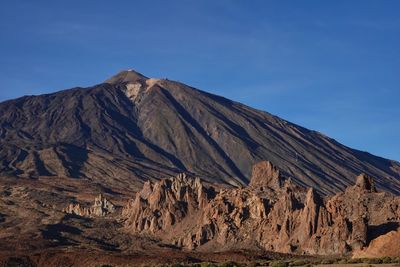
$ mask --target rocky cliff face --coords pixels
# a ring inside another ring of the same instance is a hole
[[[156,233],[180,222],[187,217],[193,216],[198,211],[206,205],[213,195],[213,191],[205,188],[198,178],[194,179],[188,178],[184,173],[177,176],[178,177],[165,179],[155,183],[149,181],[145,183],[143,189],[137,194],[135,199],[129,202],[123,211],[123,216],[127,218],[126,225],[135,232],[143,232]]]
[[[290,179],[280,174],[280,171],[269,162],[260,162],[253,167],[253,175],[249,186],[245,188],[220,189],[204,185],[199,179],[193,180],[181,175],[175,178],[169,178],[155,183],[147,182],[143,188],[124,209],[123,216],[126,220],[125,225],[126,231],[154,236],[165,242],[187,249],[208,250],[225,250],[242,248],[261,247],[269,251],[304,254],[341,254],[366,250],[371,242],[379,236],[396,229],[400,221],[400,198],[387,193],[377,192],[372,178],[363,174],[357,177],[355,185],[348,187],[345,191],[330,197],[323,198],[312,188],[305,188],[296,184]]]
[[[104,216],[114,212],[115,211],[115,207],[113,203],[108,200],[101,194],[99,196],[95,198],[93,205],[89,207],[84,207],[80,205],[82,204],[69,204],[69,206],[63,210],[63,212],[77,215],[87,217],[100,216]]]

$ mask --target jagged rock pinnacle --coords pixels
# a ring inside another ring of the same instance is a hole
[[[279,173],[270,162],[264,161],[255,165],[256,182],[267,182],[264,186],[273,190],[260,190],[260,187],[234,188],[217,188],[210,185],[204,186],[200,180],[183,175],[167,178],[154,183],[148,182],[124,208],[122,214],[127,232],[152,236],[166,243],[185,249],[201,249],[218,247],[223,248],[242,247],[253,244],[266,250],[284,253],[313,254],[343,254],[353,251],[363,251],[368,244],[368,227],[380,225],[384,228],[389,220],[398,220],[399,200],[387,194],[376,194],[372,197],[367,194],[358,194],[351,190],[328,197],[323,198],[312,188],[307,189],[300,186],[288,188],[284,185],[273,188],[280,179]],[[360,176],[357,180],[362,188],[373,190],[372,181],[365,176]],[[374,210],[379,206],[380,211]]]
[[[373,192],[377,192],[374,181],[372,177],[363,173],[356,177],[356,183],[355,187],[360,189],[364,191]]]
[[[277,189],[281,187],[283,183],[283,179],[281,176],[280,172],[271,162],[267,161],[261,161],[253,166],[252,170],[252,174],[249,186],[252,187],[257,187],[259,188],[264,187],[268,187],[272,189]]]
[[[67,206],[67,208],[63,209],[63,212],[71,214],[73,214],[86,217],[103,216],[114,212],[115,211],[115,207],[113,203],[108,200],[101,194],[99,194],[99,196],[95,198],[94,203],[91,207],[84,207],[79,204],[79,203],[74,205],[72,203]]]

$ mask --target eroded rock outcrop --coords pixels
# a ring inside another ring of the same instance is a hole
[[[86,217],[103,216],[114,212],[115,211],[115,207],[113,203],[108,200],[101,194],[99,194],[99,196],[95,198],[93,205],[89,207],[84,207],[79,204],[73,204],[71,203],[68,207],[63,210],[63,212],[77,215]]]
[[[284,179],[281,175],[279,169],[272,165],[272,163],[268,161],[261,161],[253,166],[252,171],[252,176],[250,182],[249,187],[256,188],[260,189],[269,188],[277,190],[282,186]]]
[[[148,181],[145,183],[143,189],[137,194],[135,199],[129,202],[122,212],[123,216],[127,218],[126,225],[135,232],[141,232],[156,233],[161,230],[165,230],[172,226],[180,222],[185,218],[189,216],[193,216],[196,212],[205,207],[213,194],[213,190],[205,188],[198,178],[194,179],[188,177],[183,173],[174,178],[165,179],[159,182],[155,183]]]
[[[357,175],[356,181],[355,188],[359,190],[360,191],[364,191],[372,193],[376,193],[377,191],[375,184],[372,177],[363,173],[358,176]]]
[[[293,183],[290,178],[283,176],[278,169],[269,162],[260,162],[253,167],[253,173],[250,185],[246,188],[219,189],[204,185],[200,180],[181,175],[175,178],[169,178],[155,183],[147,182],[135,198],[124,208],[123,215],[126,219],[125,226],[127,231],[139,234],[150,234],[166,242],[182,248],[204,250],[223,250],[254,247],[260,247],[270,251],[305,254],[342,254],[357,251],[365,251],[371,241],[386,231],[385,227],[389,222],[392,226],[400,223],[400,199],[390,194],[377,192],[372,178],[365,175],[357,176],[355,185],[348,187],[345,191],[330,197],[323,198],[312,188],[307,189]]]
[[[368,247],[363,250],[357,250],[353,255],[353,257],[361,258],[366,257],[380,257],[382,256],[395,257],[399,256],[400,248],[400,230],[395,231],[391,231],[378,237],[371,241]]]

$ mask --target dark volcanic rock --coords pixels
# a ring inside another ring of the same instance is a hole
[[[292,176],[296,183],[311,186],[324,194],[341,190],[352,183],[351,178],[363,172],[376,178],[376,187],[396,193],[400,192],[399,163],[348,148],[321,134],[301,127],[262,111],[256,110],[236,102],[198,90],[177,82],[161,79],[150,79],[134,71],[125,71],[114,76],[105,83],[88,88],[78,88],[40,96],[28,96],[0,103],[0,174],[27,177],[50,176],[62,176],[91,179],[111,188],[115,186],[126,187],[137,190],[145,180],[173,175],[184,171],[210,181],[235,185],[248,185],[252,165],[261,160],[267,160],[278,166],[284,176]]]

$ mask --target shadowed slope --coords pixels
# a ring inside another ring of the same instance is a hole
[[[25,97],[0,103],[0,169],[3,174],[7,174],[32,177],[52,175],[89,178],[101,181],[111,188],[116,184],[136,188],[142,180],[160,177],[184,171],[197,175],[210,181],[227,183],[232,185],[247,184],[252,165],[261,160],[268,160],[280,168],[285,175],[296,177],[295,182],[312,186],[322,193],[337,192],[352,183],[352,178],[362,172],[376,177],[377,187],[400,194],[400,167],[399,163],[351,149],[317,132],[308,130],[269,114],[212,94],[206,93],[177,82],[160,79],[150,79],[134,71],[123,71],[102,84],[86,89],[78,88],[47,95]]]

